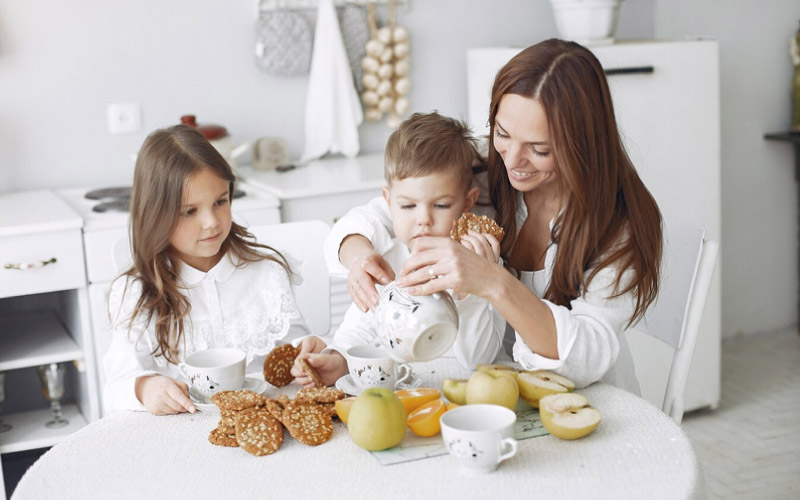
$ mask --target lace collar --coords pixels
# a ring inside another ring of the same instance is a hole
[[[225,282],[232,276],[239,261],[232,253],[228,252],[214,267],[207,272],[201,271],[181,261],[180,277],[181,281],[188,287],[196,286],[209,276],[217,282]],[[238,261],[236,263],[232,262],[234,258]]]

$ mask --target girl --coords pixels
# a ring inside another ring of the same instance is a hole
[[[231,203],[235,177],[226,161],[198,131],[188,126],[179,125],[154,132],[147,137],[137,157],[130,208],[130,224],[133,265],[112,284],[109,300],[113,329],[111,345],[103,360],[107,376],[104,399],[107,410],[121,409],[146,410],[156,415],[195,411],[185,383],[180,380],[177,364],[194,351],[215,347],[236,347],[246,352],[248,364],[259,372],[264,355],[276,345],[307,334],[308,329],[296,305],[290,282],[291,271],[285,258],[272,248],[255,243],[251,235],[231,219]]]
[[[662,245],[661,217],[658,207],[629,160],[619,136],[609,89],[602,67],[592,52],[575,43],[551,39],[528,48],[510,60],[497,74],[491,94],[488,179],[489,193],[497,220],[508,236],[500,244],[504,266],[488,263],[447,238],[419,238],[412,255],[400,271],[399,285],[412,287],[417,295],[448,289],[485,298],[502,313],[512,329],[513,358],[526,369],[548,369],[563,374],[582,387],[601,380],[638,394],[639,388],[624,331],[642,317],[657,295]],[[349,263],[348,283],[358,281],[368,294],[352,295],[359,306],[372,306],[376,295],[373,284],[392,278],[364,236],[338,233],[335,226],[326,245],[326,259]],[[367,235],[390,230],[385,215],[363,214],[363,209],[352,215],[374,221]]]

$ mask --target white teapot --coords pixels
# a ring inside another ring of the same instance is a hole
[[[201,125],[197,124],[195,115],[185,115],[181,117],[181,123],[198,129],[203,135],[220,153],[229,164],[234,171],[236,170],[236,158],[249,148],[249,144],[245,143],[238,145],[234,144],[226,128],[220,125],[206,124]]]
[[[439,292],[425,296],[413,296],[391,282],[381,292],[375,314],[378,336],[382,344],[395,359],[404,362],[427,361],[440,357],[454,344],[458,330],[458,313],[452,297],[447,292]]]

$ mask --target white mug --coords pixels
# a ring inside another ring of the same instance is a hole
[[[517,440],[512,437],[517,414],[507,408],[496,405],[484,404],[474,404],[458,407],[443,414],[440,421],[443,440],[449,453],[456,462],[459,472],[470,475],[490,472],[496,469],[499,463],[515,455],[517,451]]]
[[[408,364],[397,363],[380,348],[370,345],[359,345],[347,348],[346,355],[350,376],[356,386],[363,389],[374,387],[381,387],[393,390],[401,383],[408,382],[411,377],[412,369]]]
[[[423,296],[412,296],[392,282],[385,286],[380,294],[378,306],[375,310],[375,318],[379,340],[394,359],[405,362],[434,360],[447,352],[454,343],[458,332],[458,311],[450,294],[446,292],[439,292]]]
[[[244,352],[238,349],[228,348],[216,348],[196,352],[186,357],[185,361],[179,364],[179,368],[182,373],[189,381],[194,390],[207,397],[224,390],[237,390],[241,388],[245,381],[246,356]]]

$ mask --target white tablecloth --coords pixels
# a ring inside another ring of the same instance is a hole
[[[691,442],[676,424],[658,409],[634,395],[605,384],[595,384],[581,391],[603,415],[602,422],[592,435],[576,441],[563,441],[548,435],[521,441],[517,455],[500,465],[495,473],[472,477],[459,474],[447,455],[387,466],[380,465],[372,455],[351,443],[345,426],[335,419],[332,440],[314,448],[299,443],[286,434],[282,447],[272,455],[257,458],[239,449],[211,445],[207,440],[208,432],[217,425],[218,415],[196,413],[159,417],[141,412],[117,412],[82,429],[48,451],[27,471],[14,493],[13,499],[74,498],[189,498],[193,499],[254,498],[314,499],[409,498],[459,499],[582,498],[682,499],[702,496],[702,482]],[[441,378],[467,376],[452,359],[414,365],[425,386],[440,387]]]

